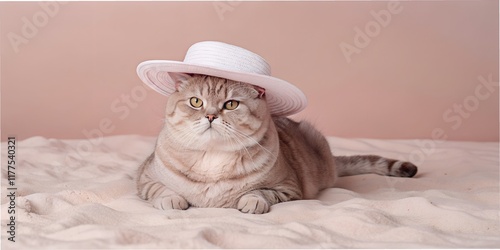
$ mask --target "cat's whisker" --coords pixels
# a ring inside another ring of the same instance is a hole
[[[252,163],[254,168],[257,169],[258,167],[253,158],[253,157],[243,142],[239,137],[238,139],[238,134],[234,133],[233,129],[228,125],[224,124],[214,124],[214,128],[222,135],[223,139],[229,141],[232,145],[236,145],[239,149],[241,145],[241,149],[237,150],[240,152],[244,150],[250,159]],[[243,171],[247,173],[247,169],[244,168],[246,167],[243,163]],[[222,129],[223,132],[219,132],[218,129]]]
[[[263,152],[267,153],[277,158],[274,154],[264,147],[253,138],[231,127],[226,125],[224,128],[231,133],[232,137],[230,138],[237,140],[241,145],[248,155],[255,169],[259,168],[255,162],[254,158],[250,153],[247,147],[241,139],[251,139],[255,144],[256,145],[263,149]]]
[[[249,139],[253,141],[254,143],[260,147],[266,152],[275,157],[278,157],[270,151],[259,143],[259,142],[252,137],[244,133],[233,128],[230,129],[235,133],[235,135],[241,136],[245,139]]]
[[[170,131],[170,133],[165,133],[164,135],[169,141],[172,140],[181,142],[183,142],[178,144],[179,147],[189,149],[191,144],[196,140],[196,138],[193,134],[193,129],[190,129],[185,128],[178,130],[174,131]]]
[[[258,169],[258,167],[248,149],[240,139],[236,136],[234,137],[232,137],[236,140],[241,144],[244,150],[245,150],[249,157],[255,169]],[[247,167],[245,165],[245,164],[242,164],[243,168]],[[247,170],[245,169],[244,169],[245,171]]]
[[[258,167],[254,160],[252,156],[244,144],[230,129],[227,125],[214,123],[212,126],[213,126],[214,131],[216,131],[221,137],[224,142],[229,142],[233,147],[234,148],[238,148],[238,150],[234,150],[234,152],[239,152],[240,156],[242,153],[242,151],[246,152],[250,159],[254,168],[250,170],[246,169],[246,165],[243,164],[240,169],[237,169],[237,172],[244,173],[246,173],[258,168]]]

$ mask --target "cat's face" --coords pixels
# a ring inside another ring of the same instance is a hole
[[[264,136],[270,117],[264,95],[264,90],[253,85],[215,77],[200,75],[185,78],[177,79],[176,92],[169,97],[166,110],[166,121],[169,129],[168,134],[177,143],[185,148],[197,150],[239,150],[257,143]]]

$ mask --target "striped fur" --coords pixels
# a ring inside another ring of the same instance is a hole
[[[417,173],[417,167],[408,162],[403,162],[372,155],[364,156],[334,157],[324,136],[307,122],[296,122],[287,118],[271,116],[268,111],[263,90],[252,85],[214,77],[196,75],[192,77],[177,79],[177,91],[169,97],[167,103],[165,125],[158,138],[155,150],[140,167],[137,181],[138,193],[140,197],[151,202],[154,207],[161,209],[186,209],[190,206],[236,208],[245,213],[267,213],[273,204],[293,200],[314,198],[320,190],[333,186],[338,176],[372,173],[383,175],[403,177],[412,177]],[[224,103],[231,100],[236,101],[240,104],[235,110],[224,109]],[[204,104],[197,108],[190,105],[189,100],[193,97],[199,98]]]

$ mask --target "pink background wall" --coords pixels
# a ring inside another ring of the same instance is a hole
[[[497,141],[499,136],[498,59],[498,1],[467,1],[405,2],[398,3],[372,2],[220,2],[217,6],[210,2],[152,2],[148,3],[126,2],[77,2],[41,4],[35,3],[0,3],[2,139],[11,134],[24,138],[36,135],[59,138],[83,138],[103,135],[128,134],[156,135],[161,127],[165,98],[144,86],[135,74],[136,64],[149,59],[181,60],[190,44],[204,40],[217,40],[242,46],[262,55],[272,66],[273,75],[290,81],[303,90],[309,99],[309,107],[293,118],[310,120],[327,135],[391,139],[432,138],[433,133],[441,133],[449,140]],[[352,54],[346,57],[341,48],[349,47]],[[367,28],[364,39],[358,32]]]

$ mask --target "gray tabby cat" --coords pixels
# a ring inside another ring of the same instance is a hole
[[[297,122],[284,117],[272,117],[268,110],[264,89],[248,84],[205,75],[194,75],[190,77],[182,77],[176,81],[176,91],[167,100],[165,125],[158,138],[155,150],[140,167],[137,183],[139,196],[149,201],[158,209],[186,209],[190,206],[197,207],[209,207],[236,208],[245,213],[259,214],[268,212],[273,204],[293,200],[314,198],[320,190],[333,186],[337,177],[369,173],[401,177],[412,177],[417,173],[417,167],[409,162],[404,162],[373,155],[364,156],[334,157],[324,136],[307,122]]]

